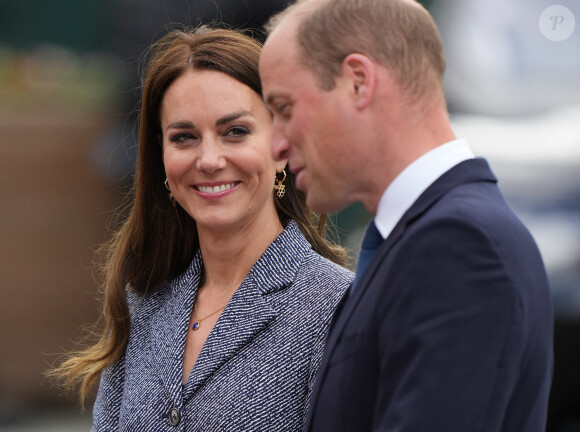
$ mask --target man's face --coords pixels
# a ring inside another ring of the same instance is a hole
[[[350,173],[361,168],[354,166],[352,156],[357,146],[357,142],[350,142],[348,133],[353,129],[348,123],[344,88],[339,85],[329,91],[321,89],[317,77],[300,62],[293,27],[287,23],[282,23],[269,38],[264,47],[260,62],[260,70],[264,97],[273,115],[273,133],[271,147],[272,155],[275,160],[288,160],[290,170],[295,174],[298,188],[305,192],[308,206],[319,212],[329,212],[341,209],[354,201],[351,190],[352,185],[349,181]]]

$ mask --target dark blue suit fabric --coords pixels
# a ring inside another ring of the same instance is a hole
[[[305,427],[306,431],[471,432],[544,432],[552,369],[553,311],[546,273],[537,246],[528,231],[508,207],[497,186],[497,180],[484,159],[470,159],[459,164],[440,177],[417,200],[382,244],[338,316],[330,333],[314,390]]]

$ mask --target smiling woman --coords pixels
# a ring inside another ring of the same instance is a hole
[[[286,161],[273,161],[269,149],[272,130],[271,116],[262,100],[258,69],[261,45],[238,31],[201,27],[193,31],[173,31],[152,47],[143,83],[137,167],[130,216],[105,249],[103,327],[97,330],[98,342],[73,355],[53,374],[72,384],[80,380],[82,401],[93,383],[101,377],[93,415],[93,430],[161,430],[171,425],[197,431],[300,430],[332,315],[353,276],[343,267],[345,252],[324,238],[325,217],[312,214],[305,206],[304,197],[294,185],[294,177],[284,170]]]
[[[163,157],[166,173],[173,196],[181,206],[196,222],[199,237],[210,236],[201,244],[217,244],[217,239],[231,236],[232,232],[246,232],[253,237],[257,232],[272,238],[283,230],[276,213],[272,192],[276,173],[283,171],[286,161],[275,163],[270,155],[271,121],[269,112],[258,94],[248,87],[223,72],[208,70],[189,70],[174,81],[166,92],[162,102],[161,123],[163,142]]]

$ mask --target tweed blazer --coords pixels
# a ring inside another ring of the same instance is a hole
[[[212,431],[297,431],[301,430],[333,312],[352,281],[352,273],[315,253],[294,222],[290,223],[254,265],[231,299],[206,340],[187,382],[182,386],[183,357],[190,315],[196,295],[203,263],[199,250],[189,268],[183,274],[143,298],[128,292],[128,300],[131,316],[131,329],[125,355],[113,366],[103,372],[93,412],[93,431]]]

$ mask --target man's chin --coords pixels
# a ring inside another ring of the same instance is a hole
[[[341,210],[342,208],[337,202],[332,200],[330,196],[327,193],[317,194],[315,190],[311,189],[307,191],[303,191],[306,196],[306,205],[312,210],[318,213],[329,213]]]

